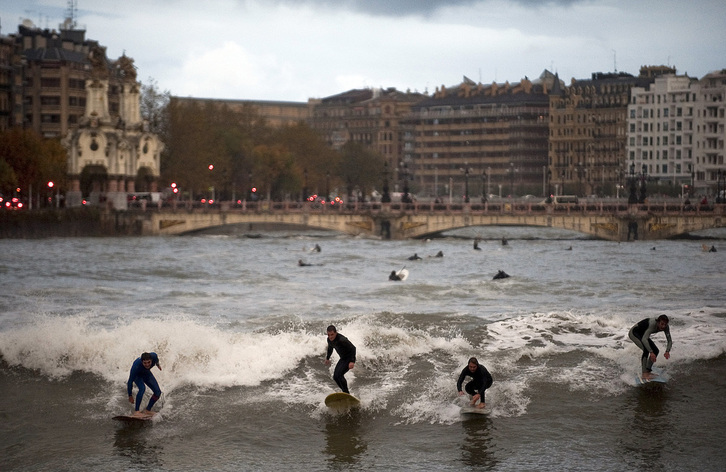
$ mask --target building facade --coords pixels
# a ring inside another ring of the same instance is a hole
[[[724,162],[724,144],[726,140],[726,68],[706,75],[698,81],[697,108],[695,121],[696,135],[695,155],[693,164],[695,173],[693,177],[695,190],[702,189],[704,193],[717,196],[721,203],[726,203],[726,166]]]
[[[621,73],[593,73],[590,80],[572,80],[569,86],[555,90],[550,95],[550,119],[548,162],[548,194],[555,195],[571,194],[581,196],[591,195],[606,196],[617,196],[621,193],[626,171],[624,160],[627,139],[628,111],[631,89],[651,83],[652,79],[646,75],[635,77],[630,74]]]
[[[698,104],[697,81],[685,75],[679,76],[674,73],[655,78],[651,84],[632,89],[628,113],[627,157],[625,162],[629,179],[640,179],[666,185],[680,186],[691,185],[694,177],[697,142],[697,124],[696,119],[699,113]]]
[[[149,132],[148,123],[142,120],[140,112],[140,85],[136,80],[136,71],[131,58],[124,56],[113,62],[107,62],[105,48],[98,46],[89,51],[90,76],[85,82],[86,97],[84,114],[77,125],[67,133],[63,141],[68,153],[68,172],[71,182],[71,187],[66,196],[66,206],[78,206],[88,201],[93,204],[106,203],[117,209],[127,209],[127,192],[157,192],[160,173],[161,156],[164,146],[156,134]],[[110,112],[108,99],[111,77],[121,82],[116,96],[119,106],[116,114]]]
[[[326,142],[334,149],[339,150],[349,141],[360,143],[379,153],[384,159],[389,169],[395,169],[401,166],[403,161],[403,132],[401,122],[408,116],[413,105],[425,98],[421,93],[401,92],[392,87],[386,89],[356,89],[321,99],[313,99],[309,100],[311,113],[309,120],[310,126],[321,134]]]
[[[538,79],[531,81],[525,77],[520,83],[483,85],[466,78],[459,86],[438,88],[433,96],[416,104],[402,123],[405,130],[404,149],[404,162],[416,183],[416,190],[419,195],[434,198],[447,197],[471,201],[492,194],[501,196],[543,193],[543,179],[546,174],[549,115],[549,94],[558,79],[546,70]]]
[[[247,109],[264,119],[267,124],[273,127],[278,128],[308,121],[310,114],[308,103],[304,102],[251,100],[217,99],[210,99],[187,97],[175,97],[172,98],[181,103],[189,103],[193,102],[201,106],[208,104],[212,104],[218,106],[225,106],[235,112],[241,112]]]
[[[28,19],[18,26],[18,33],[9,37],[13,40],[16,59],[10,65],[17,84],[13,94],[13,110],[9,125],[35,129],[40,135],[50,138],[65,136],[79,121],[83,117],[86,104],[86,92],[85,85],[90,73],[90,66],[88,56],[91,50],[99,47],[99,42],[85,39],[85,30],[76,29],[72,20],[66,20],[60,27],[59,31],[37,28]],[[107,98],[109,111],[116,116],[119,112],[120,79],[110,76]]]

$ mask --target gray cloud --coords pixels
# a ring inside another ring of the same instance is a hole
[[[306,4],[319,8],[342,9],[354,11],[376,16],[388,16],[392,17],[405,16],[420,16],[427,17],[444,7],[454,7],[471,5],[488,2],[490,0],[274,0],[278,3],[295,5]],[[582,0],[510,0],[514,3],[535,8],[550,5],[569,5]]]

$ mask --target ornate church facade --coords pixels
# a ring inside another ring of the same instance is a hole
[[[88,57],[91,69],[90,77],[86,81],[86,106],[84,116],[80,119],[77,127],[70,130],[63,141],[68,153],[68,171],[70,186],[66,199],[66,206],[78,206],[86,203],[106,205],[115,209],[127,209],[127,193],[157,191],[160,172],[160,158],[164,145],[156,134],[150,132],[148,125],[140,116],[140,84],[136,79],[136,71],[132,59],[123,55],[116,61],[111,63],[107,60],[105,48],[97,46],[90,50]],[[114,92],[118,93],[119,100],[118,115],[109,113],[108,98]],[[109,79],[112,74],[120,85],[114,85],[109,91]]]

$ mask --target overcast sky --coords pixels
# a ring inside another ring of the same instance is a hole
[[[298,101],[326,97],[355,88],[394,87],[402,91],[433,92],[437,86],[459,84],[464,76],[483,83],[519,81],[522,77],[537,78],[545,68],[558,73],[563,80],[590,78],[592,72],[622,71],[636,75],[642,65],[671,65],[695,78],[726,67],[726,0],[251,0],[77,0],[77,25],[86,29],[86,37],[106,45],[109,58],[114,60],[124,53],[135,60],[139,80],[146,83],[153,77],[159,88],[174,95],[211,98]],[[68,11],[68,0],[0,0],[1,34],[15,33],[21,18],[29,18],[37,26],[56,30]]]

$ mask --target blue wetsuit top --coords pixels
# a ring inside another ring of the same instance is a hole
[[[150,369],[157,365],[159,363],[159,359],[157,354],[153,352],[150,353],[152,363],[150,368],[146,369],[143,365],[141,357],[137,358],[132,365],[130,372],[129,379],[127,383],[127,387],[128,395],[132,396],[133,387],[133,383],[136,378],[140,376],[146,376],[147,374],[151,374]]]

